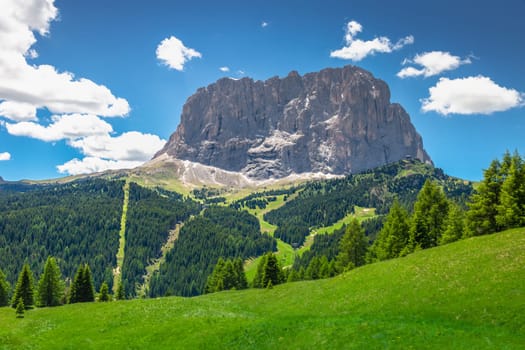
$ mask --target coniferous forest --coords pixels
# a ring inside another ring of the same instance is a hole
[[[484,173],[484,178],[474,191],[471,183],[446,176],[440,170],[413,160],[405,160],[371,171],[334,180],[313,182],[285,189],[253,193],[229,204],[209,205],[207,199],[187,197],[158,188],[148,188],[118,180],[88,179],[63,184],[39,185],[3,184],[0,193],[0,303],[24,310],[33,306],[54,306],[67,302],[92,301],[113,299],[109,291],[117,290],[114,299],[135,298],[139,287],[150,297],[170,295],[191,296],[228,289],[242,289],[247,287],[270,288],[279,283],[330,277],[365,264],[404,256],[416,251],[474,236],[487,234],[525,225],[525,164],[520,154],[506,152],[501,160],[494,160]],[[333,223],[352,212],[356,206],[376,208],[376,216],[359,221],[355,218],[332,233],[316,235],[310,247],[297,255],[291,266],[283,267],[275,254],[278,241],[261,231],[260,221],[247,210],[265,209],[271,202],[277,202],[279,196],[285,196],[281,206],[267,212],[264,219],[277,226],[274,236],[298,248],[313,230]],[[113,286],[122,216],[126,218],[124,255],[120,285]],[[252,282],[246,279],[242,262],[261,256]],[[177,225],[177,231],[168,250],[160,251]],[[146,271],[155,261],[157,266],[144,287]],[[129,202],[124,200],[124,188],[128,191]]]
[[[271,237],[260,232],[260,226],[258,220],[247,212],[224,207],[213,206],[205,209],[203,215],[194,218],[184,225],[176,242],[173,249],[167,254],[165,263],[161,265],[160,272],[154,275],[151,282],[150,291],[151,296],[175,295],[192,296],[204,293],[208,277],[212,274],[215,266],[220,258],[247,258],[261,255],[266,252],[276,250],[276,241]]]
[[[95,179],[75,182],[61,185],[31,186],[23,192],[14,191],[4,188],[0,193],[0,267],[6,275],[9,282],[14,285],[16,277],[25,262],[39,275],[42,271],[48,256],[54,256],[66,279],[72,280],[78,266],[83,263],[88,263],[92,269],[96,287],[105,281],[112,286],[113,276],[112,270],[116,263],[116,254],[118,243],[123,196],[123,181],[108,181]]]

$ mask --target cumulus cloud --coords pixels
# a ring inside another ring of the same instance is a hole
[[[11,159],[11,154],[8,152],[1,152],[0,155],[0,161],[7,161]]]
[[[230,70],[230,68],[226,66],[222,66],[224,67],[220,67],[219,70],[223,72],[229,72]]]
[[[156,56],[162,63],[170,68],[175,70],[182,71],[184,67],[184,64],[193,58],[200,58],[203,56],[199,52],[194,49],[186,47],[181,40],[174,36],[164,39],[158,46],[156,50]]]
[[[26,59],[36,58],[38,54],[32,47],[36,42],[35,31],[42,35],[48,35],[50,23],[58,17],[58,11],[54,4],[54,0],[36,0],[30,1],[2,0],[2,10],[0,14],[0,69],[0,116],[15,121],[37,120],[37,109],[46,108],[53,113],[59,114],[82,113],[110,117],[126,115],[129,111],[129,105],[126,99],[115,97],[107,87],[99,85],[88,79],[76,79],[71,72],[60,72],[50,65],[32,65],[27,63]]]
[[[71,114],[73,115],[52,116],[52,123],[46,127],[34,122],[4,123],[7,130],[11,135],[20,136],[24,136],[33,138],[48,142],[52,142],[67,139],[71,140],[78,139],[83,137],[99,135],[107,135],[113,131],[112,126],[98,117],[93,115],[89,115]]]
[[[406,45],[414,43],[414,37],[410,35],[397,41],[396,43],[392,43],[388,37],[383,36],[374,38],[373,40],[364,41],[360,39],[356,39],[356,35],[364,29],[361,24],[355,21],[351,21],[347,23],[345,34],[345,39],[346,45],[342,48],[331,52],[330,57],[355,61],[359,61],[370,55],[374,55],[376,53],[389,53],[400,49]]]
[[[152,158],[155,153],[163,147],[166,141],[161,139],[156,135],[142,133],[135,131],[124,133],[118,136],[112,136],[113,130],[110,124],[95,115],[75,115],[51,116],[52,123],[47,126],[43,126],[33,122],[5,123],[6,130],[12,135],[29,137],[48,142],[66,140],[68,145],[77,149],[86,157],[82,160],[74,159],[57,167],[59,172],[73,175],[112,169],[133,168]]]
[[[413,60],[405,60],[402,64],[413,63],[422,67],[420,68],[416,68],[411,66],[404,68],[396,75],[401,78],[422,76],[427,77],[434,76],[446,71],[457,69],[461,65],[466,64],[470,64],[471,62],[470,58],[463,59],[448,52],[438,51],[433,51],[431,52],[426,52],[416,55]]]
[[[86,157],[81,160],[77,158],[71,160],[61,165],[57,166],[57,170],[62,174],[75,175],[87,174],[95,172],[99,172],[107,170],[129,169],[134,168],[141,165],[143,162],[125,161],[119,161],[102,159],[94,157]]]
[[[89,136],[81,139],[69,141],[70,145],[80,150],[86,157],[80,160],[76,158],[56,167],[60,173],[74,175],[83,174],[102,171],[112,169],[127,169],[136,167],[151,159],[154,154],[163,147],[166,141],[161,139],[156,135],[139,133],[140,132],[128,132],[116,137],[112,137],[108,135]]]
[[[38,57],[38,53],[33,47],[37,40],[34,33],[44,36],[49,35],[50,24],[58,17],[58,11],[54,4],[54,0],[33,0],[29,1],[9,0],[0,0],[2,10],[0,16],[0,116],[10,121],[0,120],[1,123],[11,135],[35,138],[47,142],[54,142],[65,140],[66,144],[79,150],[83,155],[84,159],[74,159],[56,168],[62,173],[76,174],[113,169],[136,167],[151,158],[166,142],[157,136],[135,132],[128,132],[115,137],[112,126],[99,117],[126,116],[130,110],[129,104],[125,99],[114,96],[110,89],[85,78],[76,78],[73,73],[59,71],[53,66],[48,64],[36,65],[26,62]],[[47,124],[38,119],[38,110],[45,108],[53,114]],[[189,59],[201,54],[191,49],[183,48],[184,59]],[[0,154],[0,160],[9,160],[11,156],[7,151]],[[164,41],[172,45],[174,41],[170,38]]]
[[[112,137],[109,135],[97,135],[85,137],[81,139],[70,141],[70,145],[80,150],[85,155],[89,157],[94,157],[114,160],[143,162],[149,160],[158,151],[163,147],[166,141],[161,139],[157,135],[149,134],[144,134],[136,131],[128,132],[116,137]]]
[[[264,28],[268,26],[270,24],[268,22],[264,21],[261,23],[261,27]]]
[[[512,89],[507,88],[500,86],[487,77],[477,76],[455,79],[441,78],[435,86],[429,89],[429,97],[422,100],[422,111],[427,112],[434,111],[442,115],[455,114],[490,114],[496,112],[504,111],[516,107],[523,106],[525,102],[524,94]]]

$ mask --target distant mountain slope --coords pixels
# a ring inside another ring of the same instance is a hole
[[[411,124],[409,116],[400,105],[390,102],[390,92],[386,83],[373,77],[371,73],[354,66],[347,66],[343,68],[331,68],[301,76],[295,71],[282,79],[275,77],[265,81],[254,81],[248,78],[237,80],[226,78],[199,90],[189,98],[183,108],[180,125],[162,150],[158,152],[155,158],[170,157],[240,173],[251,179],[283,178],[292,174],[312,173],[339,174],[355,173],[402,159],[407,156],[431,163],[430,158],[423,148],[422,139]]]
[[[355,206],[367,208],[376,208],[376,213],[381,215],[387,213],[395,197],[406,207],[411,208],[419,191],[427,179],[435,180],[443,187],[446,195],[453,200],[463,205],[474,189],[470,182],[445,175],[442,170],[413,159],[406,159],[401,161],[390,164],[358,174],[352,175],[339,179],[312,182],[302,187],[297,196],[278,209],[265,214],[265,221],[278,226],[275,235],[288,243],[301,244],[312,228],[318,228],[331,225],[353,211]]]
[[[284,284],[270,289],[222,292],[194,298],[166,298],[120,302],[78,304],[27,312],[25,319],[16,319],[12,308],[0,308],[0,342],[5,349],[35,348],[140,348],[171,349],[175,348],[238,349],[501,349],[522,349],[525,342],[525,268],[525,229],[518,229],[490,235],[478,237],[415,253],[407,257],[364,266],[332,279]]]

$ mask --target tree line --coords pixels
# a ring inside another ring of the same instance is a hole
[[[0,307],[9,306],[15,308],[18,317],[23,317],[24,312],[35,307],[50,307],[59,306],[68,303],[94,302],[97,298],[95,291],[93,276],[90,268],[88,264],[81,264],[78,268],[73,280],[69,283],[63,279],[62,274],[55,257],[49,256],[46,261],[41,275],[39,279],[36,283],[30,267],[28,263],[24,264],[19,274],[15,286],[11,292],[11,286],[2,270],[0,268]],[[98,294],[98,301],[108,301],[112,300],[107,283],[103,282]],[[119,294],[115,298],[120,299]]]
[[[442,170],[422,163],[417,160],[404,160],[359,174],[351,175],[344,178],[312,183],[305,185],[294,200],[287,202],[284,206],[265,214],[264,219],[270,223],[278,226],[274,236],[289,244],[301,245],[311,229],[329,226],[353,212],[355,206],[371,208],[376,208],[376,213],[380,215],[386,214],[396,198],[404,207],[411,208],[419,191],[423,186],[426,180],[431,179],[439,183],[445,193],[457,203],[464,206],[472,191],[472,185],[465,181],[446,176]]]
[[[395,199],[376,238],[371,245],[363,227],[357,220],[353,220],[349,225],[331,235],[317,237],[310,251],[297,260],[289,274],[289,281],[307,279],[326,278],[361,265],[404,256],[418,250],[430,248],[474,236],[493,233],[506,229],[525,226],[525,162],[517,152],[512,155],[507,151],[501,160],[494,160],[488,169],[484,171],[484,177],[477,189],[464,206],[447,197],[443,188],[437,181],[427,180],[419,192],[411,211]]]

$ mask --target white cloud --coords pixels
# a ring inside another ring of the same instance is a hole
[[[455,79],[441,78],[435,86],[429,89],[430,96],[422,101],[422,110],[425,112],[434,111],[442,115],[455,114],[490,114],[494,112],[504,111],[516,107],[523,106],[525,102],[525,96],[516,90],[499,86],[489,78],[481,75],[477,76]]]
[[[230,68],[226,66],[222,66],[224,67],[220,67],[219,70],[223,72],[229,72],[230,70]]]
[[[270,24],[268,22],[264,21],[261,23],[261,27],[264,28],[268,26]]]
[[[4,123],[8,132],[13,135],[30,137],[47,142],[66,140],[68,145],[77,149],[86,157],[82,160],[74,159],[57,167],[59,172],[74,175],[110,169],[118,169],[135,167],[152,158],[155,153],[163,147],[166,141],[161,139],[157,135],[145,134],[135,131],[124,133],[118,136],[112,136],[113,130],[111,125],[97,116],[75,114],[51,117],[52,123],[46,127],[34,122]]]
[[[199,52],[191,48],[186,47],[181,40],[171,35],[171,37],[164,39],[158,46],[156,50],[156,56],[162,63],[170,68],[175,70],[182,71],[185,63],[193,58],[200,58],[203,56]]]
[[[134,132],[128,132],[116,137],[112,137],[109,135],[90,136],[75,140],[68,141],[70,145],[78,149],[86,156],[81,160],[76,158],[56,167],[59,172],[72,175],[103,171],[110,169],[127,169],[139,166],[148,160],[152,158],[155,153],[163,147],[166,142],[155,135],[142,133],[133,131]]]
[[[7,161],[11,159],[11,154],[8,152],[1,152],[0,155],[0,161]]]
[[[377,53],[389,53],[400,49],[406,45],[414,43],[414,37],[410,35],[397,41],[396,43],[392,43],[389,38],[383,36],[374,38],[373,40],[364,41],[360,39],[356,39],[355,36],[362,31],[363,28],[361,24],[355,21],[349,21],[345,31],[345,39],[346,45],[342,48],[331,52],[330,57],[350,60],[355,61],[359,61],[370,55]]]
[[[0,18],[0,75],[0,115],[14,121],[37,120],[37,109],[46,108],[53,113],[61,114],[82,113],[109,117],[126,115],[130,109],[128,103],[125,99],[115,97],[107,87],[99,85],[88,79],[76,79],[72,73],[66,72],[59,72],[52,65],[31,65],[27,63],[26,58],[34,58],[39,55],[32,47],[36,42],[34,31],[42,35],[48,35],[50,23],[58,17],[58,11],[54,4],[54,0],[34,0],[30,1],[8,0],[2,0]]]
[[[149,160],[158,151],[163,147],[166,141],[161,139],[156,135],[148,134],[132,131],[120,135],[116,137],[112,137],[109,135],[98,135],[90,136],[77,140],[70,141],[70,145],[80,150],[84,155],[94,157],[124,161],[136,161],[143,162]]]
[[[11,135],[20,136],[24,136],[33,138],[48,142],[58,141],[64,139],[73,140],[88,136],[103,135],[107,135],[113,131],[112,126],[98,117],[93,115],[89,115],[71,114],[73,115],[52,116],[52,123],[47,126],[43,126],[37,123],[31,122],[22,122],[14,124],[10,123],[4,124],[7,130]]]
[[[442,72],[456,69],[461,65],[466,64],[470,64],[471,62],[470,58],[461,59],[461,57],[452,55],[448,52],[438,51],[434,51],[430,52],[426,52],[416,55],[413,60],[404,59],[403,64],[413,63],[423,67],[419,69],[412,67],[406,67],[396,74],[401,78],[421,76],[428,77],[440,74]]]
[[[75,175],[87,174],[95,172],[99,172],[107,170],[129,169],[134,168],[141,165],[144,162],[126,161],[119,161],[102,159],[94,157],[86,157],[81,160],[76,158],[69,161],[61,165],[57,166],[57,170],[62,174]]]

